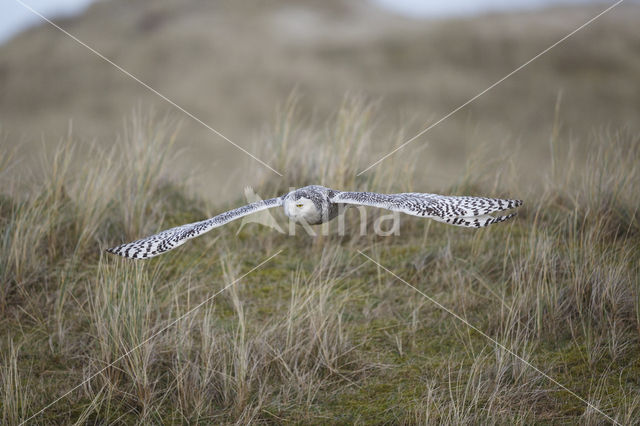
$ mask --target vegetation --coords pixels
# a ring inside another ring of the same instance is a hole
[[[379,8],[371,0],[277,0],[245,2],[234,0],[159,0],[151,1],[111,0],[94,2],[81,16],[55,20],[60,26],[255,155],[262,139],[256,137],[270,122],[274,110],[295,88],[301,95],[297,106],[303,116],[313,116],[321,126],[331,116],[344,93],[363,94],[378,103],[370,149],[384,156],[399,122],[407,139],[449,113],[605,9],[605,3],[571,1],[572,6],[436,20],[402,18]],[[519,171],[509,176],[524,185],[537,185],[540,165],[549,161],[548,138],[554,124],[554,102],[562,93],[561,141],[590,139],[595,129],[610,128],[640,133],[639,47],[640,4],[627,0],[427,133],[397,156],[407,161],[419,155],[424,165],[416,171],[420,182],[428,182],[427,189],[448,188],[461,173],[480,143],[488,154],[498,157],[506,150],[520,152],[510,158]],[[108,145],[122,125],[122,118],[136,104],[163,114],[177,109],[49,25],[35,27],[0,46],[0,128],[7,136],[7,145],[20,145],[24,164],[37,168],[35,151],[50,150],[72,127],[77,144],[96,139]],[[189,184],[203,198],[232,197],[257,181],[251,170],[264,168],[257,163],[244,167],[245,154],[183,114],[178,147],[184,152],[170,164],[183,174],[197,169],[199,178]]]
[[[272,131],[260,141],[285,178],[265,174],[255,191],[264,198],[307,183],[383,191],[417,190],[460,194],[523,197],[525,204],[516,220],[477,231],[403,216],[400,236],[359,235],[358,216],[347,211],[348,234],[312,237],[300,232],[291,237],[256,224],[229,224],[158,258],[138,263],[106,254],[103,249],[175,225],[197,220],[246,201],[240,197],[210,207],[167,173],[167,160],[174,157],[172,123],[134,116],[123,139],[110,150],[92,146],[90,156],[80,155],[72,136],[41,166],[41,176],[30,182],[16,182],[13,160],[0,165],[3,192],[0,201],[0,330],[2,423],[15,425],[37,413],[31,421],[42,424],[217,423],[392,423],[396,424],[573,422],[601,424],[607,419],[359,254],[359,249],[621,423],[632,423],[640,417],[640,282],[640,228],[637,193],[640,183],[640,140],[638,136],[613,133],[571,143],[551,135],[552,161],[544,175],[544,188],[521,186],[509,158],[482,160],[480,149],[464,175],[450,187],[433,188],[411,180],[413,166],[391,158],[359,177],[354,174],[376,159],[369,152],[371,123],[376,119],[375,109],[357,100],[346,100],[331,121],[318,126],[300,120],[292,105],[284,109]],[[73,392],[39,414],[41,409],[80,384]],[[381,213],[371,210],[368,226]],[[193,309],[228,285],[218,296]],[[281,253],[245,275],[281,249]]]

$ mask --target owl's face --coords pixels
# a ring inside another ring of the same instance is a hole
[[[305,222],[311,224],[316,223],[321,214],[311,199],[303,197],[296,198],[292,197],[284,202],[284,210],[286,215],[293,220],[297,222]]]

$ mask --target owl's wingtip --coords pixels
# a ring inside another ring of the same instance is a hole
[[[118,255],[118,256],[122,256],[122,253],[118,250],[120,247],[121,246],[118,246],[114,247],[106,248],[105,251],[111,254]]]

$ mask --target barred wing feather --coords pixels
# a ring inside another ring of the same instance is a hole
[[[522,200],[499,199],[482,197],[460,196],[447,196],[425,193],[413,193],[383,194],[368,192],[338,192],[330,200],[335,203],[340,203],[378,207],[411,215],[429,218],[454,225],[466,227],[483,227],[507,220],[516,215],[516,212],[503,216],[492,216],[491,213],[515,208],[522,205]]]
[[[108,249],[108,252],[128,258],[142,259],[154,257],[173,249],[183,244],[187,241],[234,220],[253,213],[282,205],[282,198],[278,197],[249,204],[239,208],[231,210],[206,220],[178,226],[144,238]]]

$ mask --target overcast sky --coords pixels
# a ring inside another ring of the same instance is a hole
[[[469,15],[490,11],[502,11],[533,8],[555,4],[572,4],[594,2],[594,0],[371,0],[398,13],[418,17],[435,17]],[[41,22],[41,18],[35,15],[15,0],[0,0],[0,44],[20,31]],[[47,17],[66,16],[81,13],[93,0],[20,0]],[[612,4],[611,0],[604,2]]]
[[[0,42],[3,42],[22,30],[29,27],[40,23],[42,19],[27,9],[15,0],[0,0]],[[21,0],[26,4],[47,17],[71,15],[82,12],[93,0]]]
[[[565,5],[591,3],[597,2],[597,0],[373,0],[374,2],[398,13],[418,17],[443,17],[450,16],[471,15],[480,13],[489,12],[529,9],[533,9],[548,6],[561,4]],[[599,3],[613,3],[613,0],[600,0]]]

